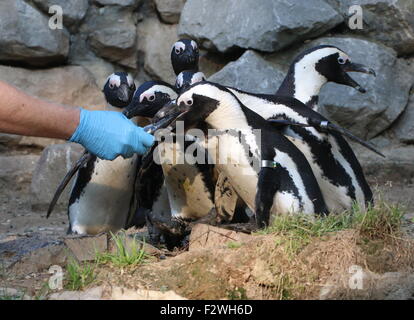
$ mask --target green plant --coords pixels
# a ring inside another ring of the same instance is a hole
[[[94,266],[89,263],[79,264],[76,260],[72,258],[67,265],[66,272],[67,270],[66,282],[65,287],[70,290],[80,290],[87,286],[95,280],[94,270]]]
[[[241,243],[233,241],[231,241],[227,243],[227,247],[230,249],[236,249],[241,247],[242,245]]]
[[[97,263],[106,263],[110,262],[117,266],[121,266],[137,265],[142,263],[146,260],[147,256],[145,252],[142,247],[138,243],[134,237],[132,240],[128,241],[127,237],[124,233],[120,233],[116,235],[111,233],[112,240],[114,241],[116,249],[113,253],[109,252],[99,253],[96,254],[96,259]]]

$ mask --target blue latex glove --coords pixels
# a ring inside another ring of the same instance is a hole
[[[69,141],[79,143],[84,146],[87,150],[102,159],[112,160],[120,155],[126,158],[132,157],[134,153],[144,154],[154,141],[154,137],[146,132],[141,128],[125,117],[122,113],[113,111],[91,111],[81,108],[80,118],[80,122],[76,130]]]

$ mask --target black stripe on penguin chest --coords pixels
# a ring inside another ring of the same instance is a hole
[[[349,174],[341,164],[340,160],[336,158],[332,150],[332,146],[326,139],[320,140],[304,128],[291,126],[289,129],[301,137],[302,141],[306,143],[309,146],[312,160],[321,168],[323,176],[327,179],[334,185],[338,187],[343,186],[347,188],[347,195],[353,199],[356,199],[355,187]]]

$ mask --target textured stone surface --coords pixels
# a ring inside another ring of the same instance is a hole
[[[393,131],[398,139],[403,142],[413,144],[414,142],[414,94],[412,94],[409,99],[409,103],[406,109],[401,115],[401,116],[397,121],[393,127]]]
[[[144,53],[144,70],[154,77],[171,83],[175,83],[175,76],[171,64],[170,57],[171,47],[177,40],[177,29],[176,25],[169,25],[160,23],[156,18],[148,18],[138,25],[137,31],[138,35],[138,42],[139,50]]]
[[[377,40],[394,49],[400,54],[414,53],[414,1],[410,0],[396,0],[392,1],[388,0],[326,0],[346,18],[349,14],[349,7],[353,5],[361,5],[363,12],[363,29],[352,31],[356,34],[363,35],[371,39]]]
[[[48,298],[50,300],[101,300],[104,288],[101,286],[99,287],[95,287],[82,291],[65,291],[51,294]]]
[[[85,16],[88,8],[89,4],[88,0],[69,0],[71,1],[63,0],[33,0],[34,4],[46,14],[49,15],[49,8],[54,5],[59,5],[62,9],[63,17],[63,21],[64,26],[68,27],[72,31],[76,31],[79,25]]]
[[[107,250],[108,246],[108,241],[107,234],[103,234],[95,236],[69,237],[64,239],[65,246],[66,245],[78,261],[87,261],[96,260],[96,253],[101,253]]]
[[[71,105],[85,107],[90,109],[103,108],[106,103],[103,94],[97,87],[91,74],[82,67],[78,66],[57,67],[45,70],[31,70],[19,68],[0,66],[0,80],[4,81],[32,95],[51,101]]]
[[[163,22],[170,23],[178,23],[179,21],[181,12],[186,0],[154,0],[157,10],[159,13]]]
[[[132,11],[129,7],[125,8],[116,6],[108,6],[100,8],[92,8],[88,14],[86,26],[81,30],[88,33],[88,41],[91,48],[95,54],[110,61],[122,64],[124,60],[134,55],[136,47],[136,23]],[[136,61],[130,62],[126,64],[131,67],[136,67]]]
[[[0,2],[0,61],[24,62],[26,64],[37,66],[42,66],[61,62],[67,57],[69,48],[69,37],[68,32],[64,29],[51,30],[48,25],[49,18],[22,0],[4,0]]]
[[[234,47],[249,48],[270,52],[278,50],[300,40],[320,35],[342,22],[343,18],[330,6],[322,0],[311,0],[305,1],[283,0],[278,1],[268,0],[261,0],[259,6],[255,0],[229,0],[224,2],[219,0],[187,0],[181,15],[179,31],[180,36],[187,36],[198,39],[206,47],[215,47],[222,53]]]
[[[33,172],[39,159],[39,155],[16,155],[14,156],[0,156],[0,178],[12,182],[20,182],[30,180]]]
[[[223,85],[235,87],[246,91],[260,93],[268,93],[272,94],[275,93],[279,85],[282,81],[285,75],[282,71],[264,59],[257,53],[251,50],[247,50],[237,61],[229,63],[222,69],[209,78],[210,81],[219,83]]]
[[[51,145],[44,149],[41,157],[38,162],[34,172],[31,185],[32,201],[32,206],[38,209],[46,208],[50,202],[58,186],[62,179],[69,170],[74,162],[79,159],[83,149],[80,145],[68,143],[69,144],[59,144]],[[57,204],[66,204],[70,193],[70,184],[62,194]]]
[[[103,6],[110,5],[116,5],[126,7],[134,7],[138,5],[142,0],[93,0],[94,2],[95,3]]]

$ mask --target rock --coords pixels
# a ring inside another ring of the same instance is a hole
[[[329,3],[341,13],[347,20],[349,15],[349,7],[353,5],[361,5],[363,12],[363,29],[354,30],[353,33],[365,36],[367,38],[381,42],[397,51],[398,55],[406,55],[414,52],[414,2],[410,0],[398,0],[394,1],[384,0],[329,0]]]
[[[60,67],[42,70],[31,70],[20,68],[0,66],[0,80],[4,81],[30,94],[46,100],[73,106],[81,106],[88,109],[103,109],[106,104],[104,97],[100,89],[96,85],[92,76],[85,68],[78,66],[72,66]]]
[[[65,291],[51,294],[48,298],[50,300],[101,300],[103,294],[104,288],[105,287],[99,286],[101,287],[96,287],[92,288],[82,291]]]
[[[22,138],[21,136],[13,134],[0,133],[0,144],[7,145],[17,145],[20,141]]]
[[[88,0],[73,0],[69,1],[63,0],[33,0],[34,4],[41,10],[49,16],[49,8],[54,5],[59,5],[62,9],[63,17],[62,21],[65,27],[72,31],[76,31],[84,18],[86,14],[89,4]]]
[[[25,291],[16,289],[14,288],[5,288],[0,287],[0,300],[32,300],[32,297],[28,296],[30,295],[25,294]]]
[[[0,66],[0,80],[4,81],[30,94],[49,101],[75,106],[81,106],[87,109],[103,109],[106,104],[103,94],[98,88],[92,75],[84,68],[80,66],[74,66],[60,67],[42,70],[32,70],[12,67]],[[31,137],[25,137],[19,142],[23,145],[34,145],[43,147],[51,143],[64,142],[61,140]]]
[[[189,251],[197,249],[215,248],[226,247],[226,243],[232,242],[240,245],[244,242],[248,241],[253,237],[247,234],[226,229],[215,227],[210,225],[202,224],[197,224],[193,226],[190,236],[190,240]]]
[[[299,1],[285,0],[278,1],[268,0],[261,0],[259,7],[255,0],[230,0],[225,2],[218,0],[188,0],[184,6],[181,16],[179,30],[179,35],[197,39],[203,47],[217,50],[221,52],[226,52],[236,47],[256,49],[261,51],[272,52],[279,50],[301,40],[320,35],[342,22],[343,18],[330,6],[322,0]]]
[[[19,62],[35,66],[42,66],[59,63],[63,62],[67,57],[69,49],[69,37],[68,32],[64,29],[60,29],[53,30],[49,28],[49,18],[38,11],[32,6],[21,0],[5,0],[0,2],[0,61]]]
[[[138,6],[141,2],[143,0],[94,0],[95,3],[102,6],[113,5],[115,5],[125,7],[134,7]]]
[[[384,159],[360,146],[352,145],[355,153],[360,161],[366,175],[374,177],[378,181],[409,181],[414,179],[414,168],[412,159],[414,159],[414,146],[393,146],[379,149],[387,157]]]
[[[69,249],[70,249],[72,253],[79,262],[83,261],[87,261],[96,260],[96,253],[101,253],[107,250],[108,246],[108,239],[107,234],[102,234],[97,236],[65,237],[64,242]]]
[[[209,81],[216,82],[223,85],[235,87],[250,92],[274,94],[285,76],[284,73],[267,61],[262,58],[259,54],[251,50],[247,50],[237,61],[228,63],[224,68],[209,78]]]
[[[40,157],[37,155],[17,155],[15,156],[0,156],[0,178],[10,182],[23,181],[30,181],[33,172]]]
[[[404,59],[397,59],[395,51],[380,44],[352,37],[324,37],[308,43],[303,46],[294,48],[268,58],[272,62],[283,66],[287,61],[291,62],[297,54],[304,50],[318,45],[325,44],[337,46],[349,55],[352,61],[364,64],[374,69],[377,74],[376,78],[370,75],[355,73],[349,74],[368,91],[363,95],[353,88],[333,83],[329,83],[322,88],[319,104],[323,113],[329,118],[337,122],[361,138],[368,139],[375,137],[388,128],[398,117],[407,105],[410,88],[414,80],[414,74]]]
[[[103,88],[108,76],[114,72],[115,72],[114,66],[109,62],[95,55],[95,54],[90,48],[87,42],[87,34],[83,33],[79,33],[71,36],[71,46],[68,60],[69,64],[74,65],[79,65],[83,67],[89,71],[93,76],[98,87],[99,88]]]
[[[55,265],[65,265],[68,259],[67,249],[64,244],[60,243],[58,244],[48,244],[42,247],[31,252],[24,256],[17,262],[12,266],[12,271],[14,274],[27,275],[27,274],[41,272],[47,270],[50,266]]]
[[[175,76],[171,64],[170,57],[171,47],[177,40],[177,29],[176,25],[168,25],[160,23],[157,18],[146,18],[143,22],[139,23],[137,28],[138,38],[138,45],[139,49],[144,55],[144,70],[154,77],[165,81],[169,83],[175,83]]]
[[[404,112],[401,115],[392,128],[396,136],[401,142],[409,144],[414,144],[414,93],[410,97],[408,105]]]
[[[114,62],[121,64],[123,60],[127,59],[127,66],[134,68],[136,67],[136,61],[130,61],[127,58],[134,56],[137,38],[136,31],[136,25],[132,10],[123,7],[115,6],[108,6],[100,8],[92,8],[88,14],[86,27],[80,30],[89,33],[88,38],[89,45],[95,54],[108,60]]]
[[[187,299],[177,294],[171,290],[163,292],[151,290],[141,289],[134,290],[125,288],[117,287],[112,288],[111,300],[187,300]]]
[[[187,0],[154,0],[157,10],[159,13],[163,22],[174,24],[179,22],[181,12],[186,1]]]
[[[35,171],[34,171],[31,185],[32,207],[37,210],[42,210],[47,208],[58,186],[63,178],[70,169],[75,161],[79,159],[83,150],[81,146],[77,144],[68,144],[59,144],[51,145],[45,148],[37,164]],[[67,204],[70,192],[70,187],[67,187],[59,199],[58,204]]]

